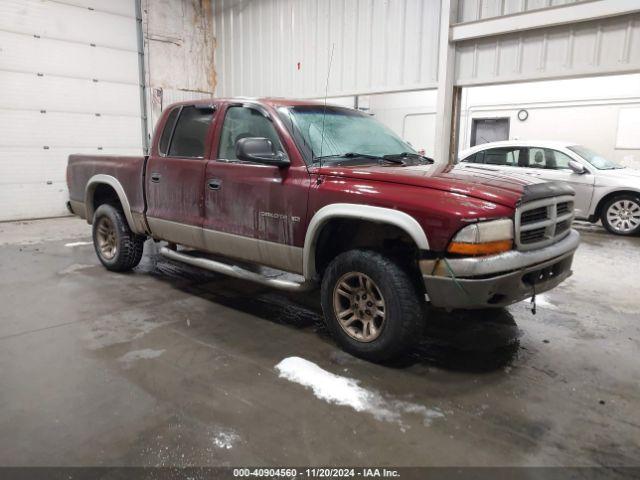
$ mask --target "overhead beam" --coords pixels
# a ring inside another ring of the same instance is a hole
[[[452,25],[450,31],[451,42],[457,42],[510,33],[600,19],[632,13],[640,11],[640,0],[591,0],[572,4],[541,9],[529,12],[514,14],[459,24]]]

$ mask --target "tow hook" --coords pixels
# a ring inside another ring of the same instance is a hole
[[[532,284],[533,291],[533,295],[531,298],[531,313],[534,315],[536,315],[537,310],[536,309],[536,299],[535,284],[536,283]]]

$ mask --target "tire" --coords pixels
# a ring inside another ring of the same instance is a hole
[[[121,272],[130,270],[139,264],[142,257],[145,238],[132,232],[122,211],[114,206],[107,204],[102,204],[96,210],[93,218],[92,233],[94,248],[100,261],[108,270]]]
[[[601,220],[604,227],[611,233],[618,235],[628,236],[640,233],[640,196],[631,194],[621,194],[613,197],[605,203],[601,212]]]
[[[355,356],[374,362],[382,362],[390,360],[410,350],[420,337],[422,331],[424,304],[422,297],[408,273],[389,258],[372,251],[362,250],[351,250],[336,257],[326,269],[321,286],[321,302],[326,323],[337,343],[346,351]],[[338,318],[339,314],[343,318],[342,323]],[[363,284],[368,284],[369,288],[363,288]],[[380,311],[384,311],[384,316],[379,315]]]

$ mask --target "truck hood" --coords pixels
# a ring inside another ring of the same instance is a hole
[[[350,167],[344,166],[327,166],[317,169],[317,174],[371,181],[389,182],[439,190],[475,198],[508,207],[515,208],[525,193],[526,187],[538,183],[545,182],[525,175],[507,175],[497,172],[471,168],[461,169],[455,169],[451,167],[433,164],[416,166],[382,166],[378,165]]]

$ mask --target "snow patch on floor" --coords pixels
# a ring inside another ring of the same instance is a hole
[[[118,361],[125,364],[125,368],[129,368],[135,362],[142,359],[151,359],[156,358],[162,355],[166,350],[141,349],[141,350],[130,351],[118,359]]]
[[[275,366],[280,377],[299,384],[311,389],[316,397],[330,403],[347,406],[359,412],[366,412],[373,415],[376,419],[398,423],[403,427],[402,414],[415,414],[421,416],[425,425],[430,425],[433,419],[443,418],[444,414],[436,408],[428,408],[422,405],[404,401],[384,398],[380,393],[366,389],[359,385],[359,381],[354,379],[337,375],[327,371],[309,361],[299,357],[287,357]]]
[[[78,242],[67,243],[63,246],[68,247],[70,247],[71,248],[80,246],[91,245],[94,243],[90,241],[80,241]]]
[[[219,431],[214,435],[213,440],[214,445],[218,448],[223,449],[229,449],[233,448],[234,444],[238,442],[240,438],[238,434],[231,430],[226,431]]]

